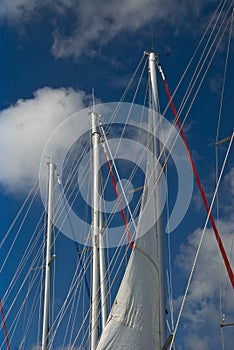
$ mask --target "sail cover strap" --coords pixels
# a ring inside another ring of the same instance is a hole
[[[212,226],[215,236],[217,242],[222,256],[229,276],[229,278],[234,290],[234,275],[229,261],[225,250],[220,236],[212,214],[203,188],[196,168],[186,139],[185,135],[183,131],[181,122],[180,121],[168,86],[161,64],[158,61],[157,65],[163,81],[164,85],[174,117],[177,125],[179,129],[179,132],[183,141],[190,161],[195,178],[203,200],[205,207],[209,217],[210,222]]]

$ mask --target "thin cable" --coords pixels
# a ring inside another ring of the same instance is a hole
[[[196,168],[189,147],[184,133],[182,127],[182,125],[177,114],[168,86],[165,76],[162,70],[161,65],[158,65],[168,97],[175,119],[179,129],[179,132],[183,141],[190,161],[195,178],[199,189],[201,193],[202,197],[206,210],[209,214],[209,219],[213,228],[214,233],[222,255],[223,257],[224,262],[229,275],[230,281],[234,289],[234,275],[229,261],[226,254],[221,238],[219,234],[214,220],[212,215],[210,211],[209,205],[203,188]]]
[[[193,263],[191,271],[189,277],[184,295],[182,301],[177,320],[174,331],[172,335],[172,340],[169,349],[170,350],[172,349],[173,344],[177,331],[181,317],[187,296],[191,283],[195,268],[201,248],[204,237],[210,217],[210,216],[215,200],[219,187],[220,183],[225,167],[228,157],[232,144],[234,137],[234,132],[233,132],[227,151],[225,156],[220,174],[211,203],[209,209],[205,223],[200,240],[198,246]]]
[[[131,210],[126,196],[125,191],[123,187],[122,182],[119,175],[118,170],[116,166],[114,158],[109,145],[105,132],[102,126],[103,125],[100,125],[103,135],[105,143],[105,144],[102,144],[104,149],[105,156],[108,163],[108,168],[110,164],[105,146],[106,145],[108,151],[110,155],[113,166],[116,173],[117,178],[120,185],[121,190],[129,213],[131,218],[131,220],[135,230],[136,230],[136,226]]]
[[[35,191],[36,188],[38,188],[38,179],[34,184],[32,188],[27,196],[24,201],[22,205],[14,219],[6,233],[3,238],[0,244],[0,247],[1,249],[5,241],[8,237],[11,231],[19,217],[23,210],[30,197]]]
[[[221,119],[222,112],[223,108],[223,104],[225,87],[229,56],[231,43],[232,34],[233,22],[233,13],[232,11],[232,16],[229,33],[227,48],[225,63],[224,70],[221,95],[219,112],[218,117],[217,129],[216,134],[216,145],[215,149],[216,169],[216,181],[217,183],[219,168],[219,159],[218,148],[217,144],[219,140],[220,131]],[[223,315],[225,315],[226,311],[226,309],[225,305],[223,308],[222,299],[222,291],[221,282],[220,285],[220,315],[221,323],[223,319]],[[216,210],[217,222],[219,222],[219,195],[217,192],[216,206]],[[222,350],[224,350],[224,338],[223,329],[224,328],[220,327],[221,333],[222,346]],[[227,296],[227,291],[228,285],[226,287],[225,300]],[[219,281],[220,279],[220,273],[219,274]],[[231,256],[230,259],[231,261]],[[219,271],[220,272],[220,268]]]

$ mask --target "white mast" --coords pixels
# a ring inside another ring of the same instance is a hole
[[[99,224],[99,255],[100,279],[100,283],[101,303],[102,325],[102,331],[104,328],[106,323],[107,317],[107,303],[106,282],[106,272],[105,253],[103,239],[104,228],[102,214],[102,206],[100,202]]]
[[[93,225],[92,229],[93,237],[93,251],[92,290],[92,298],[91,331],[91,350],[95,350],[97,345],[98,337],[98,252],[99,230],[99,186],[100,182],[99,169],[99,148],[100,134],[98,128],[98,121],[99,115],[93,111],[91,112],[92,128],[92,138],[93,160]]]
[[[157,186],[157,194],[156,200],[157,220],[156,227],[158,247],[158,260],[160,288],[160,294],[159,292],[160,299],[159,303],[160,307],[160,330],[161,346],[163,347],[166,341],[166,314],[165,310],[166,306],[165,285],[165,274],[164,251],[164,234],[162,218],[161,211],[161,207],[160,182]],[[159,113],[158,96],[157,84],[156,69],[155,65],[157,57],[154,53],[149,53],[149,63],[150,85],[150,105],[149,107]],[[156,159],[158,160],[160,152],[160,147],[158,139],[154,144],[154,150]],[[156,180],[158,176],[157,170],[156,168],[155,179]],[[152,119],[152,125],[156,124]],[[157,133],[161,132],[159,130]],[[160,126],[158,123],[158,127]]]
[[[42,338],[42,350],[46,350],[48,345],[49,323],[50,298],[50,269],[52,260],[51,253],[52,230],[53,228],[53,203],[54,181],[54,177],[56,166],[57,165],[51,162],[48,162],[48,168],[49,172],[48,181],[48,192],[47,225],[46,249],[46,255],[45,278],[44,301],[43,321]]]

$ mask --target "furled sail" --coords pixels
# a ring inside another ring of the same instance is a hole
[[[132,252],[121,284],[108,319],[96,350],[114,350],[144,349],[151,350],[160,349],[160,321],[159,284],[160,278],[158,264],[158,255],[157,222],[146,234],[142,235],[146,227],[150,217],[155,217],[156,210],[155,189],[155,176],[152,176],[153,164],[153,157],[151,166],[149,162],[146,178],[144,198],[137,230],[137,234],[138,238],[135,243],[135,246]]]
[[[106,325],[102,334],[97,350],[104,350],[114,349],[118,350],[129,349],[148,349],[148,350],[160,348],[159,320],[158,283],[158,272],[157,265],[153,257],[155,252],[155,233],[153,229],[136,243],[136,247],[132,253],[127,269]]]

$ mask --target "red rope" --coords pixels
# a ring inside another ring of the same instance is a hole
[[[158,66],[158,67],[162,77],[165,88],[169,101],[170,105],[176,121],[180,134],[185,146],[192,168],[196,181],[202,197],[206,210],[209,216],[209,219],[213,229],[217,242],[223,258],[233,289],[234,289],[234,275],[229,261],[226,254],[221,238],[219,234],[213,217],[210,211],[210,208],[204,191],[197,171],[190,151],[186,138],[184,133],[174,104],[165,77],[162,70],[161,65]]]
[[[134,244],[132,238],[128,225],[128,224],[123,208],[119,194],[117,186],[110,162],[108,158],[107,152],[106,151],[104,147],[104,151],[106,159],[106,160],[109,170],[112,182],[114,189],[118,202],[122,218],[123,218],[123,221],[126,228],[127,235],[129,242],[130,248],[132,249],[134,248]]]
[[[1,299],[0,301],[0,311],[1,313],[3,326],[4,330],[5,338],[7,349],[8,350],[10,350],[10,345],[8,335],[6,324],[5,319],[5,317],[3,309]]]

